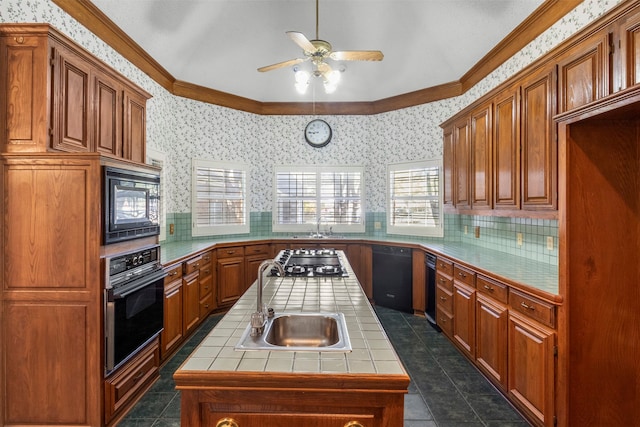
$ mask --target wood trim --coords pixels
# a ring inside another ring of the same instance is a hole
[[[338,115],[371,115],[410,107],[462,95],[468,90],[543,32],[559,19],[578,5],[582,0],[547,0],[532,14],[458,80],[404,94],[369,102],[310,103],[262,102],[177,80],[89,0],[51,0],[59,7],[74,18],[162,86],[174,95],[212,104],[261,115],[302,115],[315,114]]]

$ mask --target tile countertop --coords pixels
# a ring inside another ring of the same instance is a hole
[[[520,285],[538,295],[552,301],[561,302],[558,289],[558,266],[540,262],[494,250],[458,242],[409,240],[390,238],[383,239],[372,237],[359,237],[354,239],[346,238],[337,240],[343,244],[365,242],[373,244],[405,244],[415,247],[420,247],[439,256],[444,256],[465,264],[470,267],[503,280]],[[279,240],[292,241],[292,237],[246,237],[248,238],[189,240],[162,244],[161,261],[163,265],[187,258],[191,255],[200,252],[218,244],[238,243],[242,244],[253,241],[267,240],[275,242]],[[322,243],[324,239],[294,239],[300,241],[301,247],[306,243]],[[337,241],[329,239],[334,243]]]
[[[227,313],[177,371],[211,371],[334,374],[362,374],[407,375],[351,268],[348,265],[349,277],[317,277],[313,278],[265,277],[263,301],[277,313],[296,312],[340,312],[344,314],[352,348],[352,352],[325,352],[319,351],[303,352],[278,350],[238,351],[234,349],[250,321],[251,312],[255,311],[257,286],[255,282],[251,287]],[[339,252],[346,265],[344,254]]]

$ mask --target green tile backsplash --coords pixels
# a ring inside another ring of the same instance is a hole
[[[499,251],[553,265],[558,265],[558,226],[556,220],[550,220],[523,218],[460,215],[446,214],[445,219],[444,241],[459,242]],[[386,235],[386,212],[368,212],[365,216],[365,233],[348,234],[352,237],[370,237],[383,239],[397,237],[403,240],[426,241],[441,240],[437,238],[427,238],[410,236]],[[166,242],[191,240],[191,213],[168,213],[167,218],[167,225]],[[260,237],[268,237],[273,236],[284,237],[291,236],[293,233],[272,233],[272,212],[251,212],[250,217],[251,236]],[[553,242],[553,249],[547,249],[547,241],[550,236]],[[517,234],[522,233],[522,245],[518,245]],[[174,234],[169,234],[169,226],[174,223]],[[475,227],[479,227],[479,237],[475,237]],[[237,235],[226,235],[225,238],[233,238]],[[248,237],[240,233],[237,237]]]

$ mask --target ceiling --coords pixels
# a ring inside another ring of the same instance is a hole
[[[458,80],[483,58],[542,4],[544,0],[319,0],[319,38],[330,42],[335,50],[381,50],[385,56],[382,62],[344,61],[345,70],[338,88],[333,94],[325,94],[320,80],[313,82],[305,95],[298,94],[294,87],[294,73],[290,67],[263,73],[256,71],[259,67],[303,56],[302,50],[287,37],[285,31],[299,31],[314,40],[316,31],[315,0],[91,0],[96,6],[177,80],[261,102],[370,102],[405,94]],[[341,64],[333,62],[332,67],[337,68]]]

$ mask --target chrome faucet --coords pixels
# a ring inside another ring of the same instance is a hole
[[[273,317],[273,310],[268,308],[263,302],[263,278],[265,270],[273,267],[277,268],[280,276],[284,276],[284,270],[281,264],[272,259],[266,260],[261,263],[258,268],[257,287],[257,305],[256,312],[252,313],[250,322],[251,326],[250,336],[259,336],[263,333],[268,317]]]

